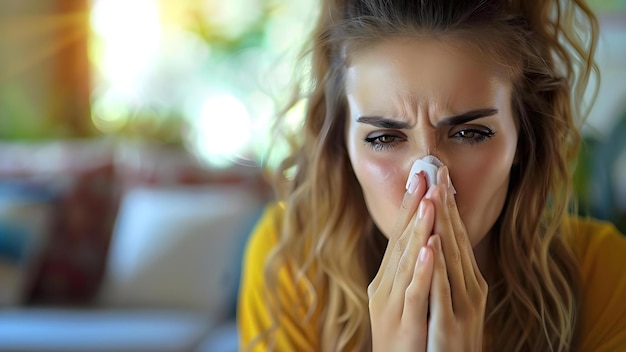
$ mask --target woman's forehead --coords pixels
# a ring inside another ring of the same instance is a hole
[[[458,45],[435,39],[413,39],[398,38],[379,42],[367,48],[354,53],[350,65],[346,71],[346,94],[355,96],[367,104],[390,103],[399,99],[409,99],[418,105],[433,103],[455,107],[471,107],[476,104],[485,104],[504,88],[508,93],[510,84],[498,74],[494,66],[480,59],[480,55],[469,46]]]
[[[366,39],[361,38],[355,42],[349,39],[345,41],[341,51],[345,67],[354,66],[356,61],[375,60],[377,56],[391,56],[387,54],[412,57],[413,62],[430,66],[444,63],[440,59],[445,59],[445,64],[456,65],[465,61],[479,67],[480,71],[498,77],[503,80],[514,82],[520,74],[519,55],[500,39],[495,39],[497,36],[483,36],[484,32],[469,30],[465,32],[452,32],[445,34],[421,33],[410,33],[391,36]],[[491,37],[492,41],[486,38]]]

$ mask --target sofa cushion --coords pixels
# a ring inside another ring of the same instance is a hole
[[[263,206],[260,198],[243,185],[233,186],[192,186],[135,188],[128,191],[123,197],[110,249],[105,279],[100,298],[101,305],[109,307],[171,307],[201,311],[217,320],[233,314],[236,302],[241,256],[246,238]]]
[[[109,242],[117,210],[118,196],[116,190],[114,160],[115,144],[110,140],[93,139],[95,140],[55,141],[35,143],[0,143],[0,179],[6,181],[17,181],[47,190],[54,195],[53,223],[49,226],[50,236],[34,271],[32,286],[25,303],[62,304],[76,304],[89,302],[98,288],[103,271]]]

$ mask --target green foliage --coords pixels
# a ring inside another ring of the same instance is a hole
[[[68,131],[64,126],[50,122],[50,113],[46,111],[44,103],[33,98],[32,94],[28,94],[25,89],[16,84],[7,83],[3,84],[0,83],[0,140],[36,140],[67,137]]]

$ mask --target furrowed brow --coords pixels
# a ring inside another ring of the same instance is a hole
[[[394,119],[386,118],[379,116],[362,116],[357,119],[357,122],[371,125],[375,127],[381,128],[392,129],[406,129],[410,127],[410,124],[407,122],[401,121]]]
[[[483,109],[473,110],[457,115],[440,119],[436,124],[437,127],[444,126],[451,126],[463,124],[480,118],[487,117],[494,115],[498,113],[498,109],[492,108],[490,109]]]

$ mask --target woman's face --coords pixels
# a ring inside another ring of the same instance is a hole
[[[393,38],[376,44],[352,55],[346,74],[346,89],[349,111],[347,126],[347,146],[352,166],[362,189],[369,212],[380,230],[388,237],[399,213],[409,171],[414,161],[430,154],[435,156],[448,166],[452,183],[457,191],[456,198],[459,211],[473,246],[482,240],[490,230],[501,212],[507,195],[509,176],[516,150],[517,132],[511,108],[511,83],[483,61],[468,46],[448,44],[463,44],[442,40],[406,38]]]

